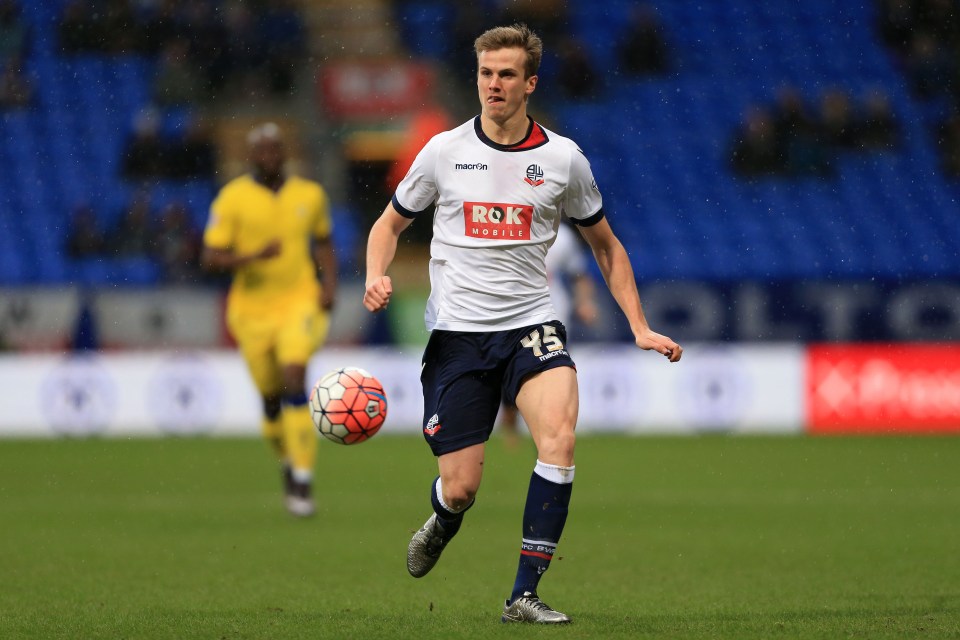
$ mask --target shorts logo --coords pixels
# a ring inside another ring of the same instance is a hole
[[[501,203],[475,202],[464,202],[465,236],[501,240],[529,240],[533,214],[533,207],[529,205]]]
[[[423,430],[426,435],[432,436],[436,434],[442,427],[439,423],[439,419],[437,414],[434,414],[428,421],[426,425]]]
[[[524,181],[534,187],[541,186],[544,182],[543,177],[544,173],[540,166],[536,164],[531,164],[526,169],[526,176]]]

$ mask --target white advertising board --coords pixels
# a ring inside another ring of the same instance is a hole
[[[0,436],[169,435],[258,435],[261,405],[241,358],[233,351],[183,351],[179,352],[124,352],[80,356],[46,355],[0,355]],[[579,430],[638,433],[754,432],[797,432],[804,424],[804,351],[802,346],[689,346],[681,363],[671,364],[653,353],[640,352],[628,344],[583,345],[574,350],[581,392]],[[419,379],[421,352],[382,348],[332,348],[323,351],[310,362],[307,378],[314,381],[328,371],[345,366],[360,366],[379,377],[388,395],[389,415],[382,433],[419,433],[422,417],[422,397]]]

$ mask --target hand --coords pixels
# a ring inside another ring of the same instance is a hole
[[[282,246],[280,239],[274,239],[264,246],[260,251],[255,254],[255,258],[260,259],[270,259],[280,255]]]
[[[668,358],[670,362],[675,362],[679,361],[682,355],[682,348],[678,344],[668,337],[647,329],[637,336],[635,342],[638,347],[645,350],[655,350]]]
[[[366,288],[363,300],[364,306],[370,311],[375,313],[385,309],[388,305],[393,292],[391,279],[387,276],[381,276],[371,281]]]
[[[321,308],[325,311],[330,311],[333,309],[335,300],[335,291],[333,287],[327,286],[323,286],[321,291],[320,302]]]

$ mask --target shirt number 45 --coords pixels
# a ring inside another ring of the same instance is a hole
[[[535,329],[527,336],[520,340],[521,346],[532,349],[533,354],[537,357],[542,357],[544,346],[547,352],[556,352],[565,348],[560,338],[556,333],[556,327],[549,325],[542,325],[542,336],[540,330]]]

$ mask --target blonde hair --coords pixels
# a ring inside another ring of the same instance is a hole
[[[475,40],[474,47],[478,57],[483,51],[494,51],[507,48],[522,48],[526,54],[526,62],[524,66],[525,76],[529,78],[537,73],[542,57],[543,45],[541,40],[526,24],[518,23],[508,26],[494,27],[483,33]]]

